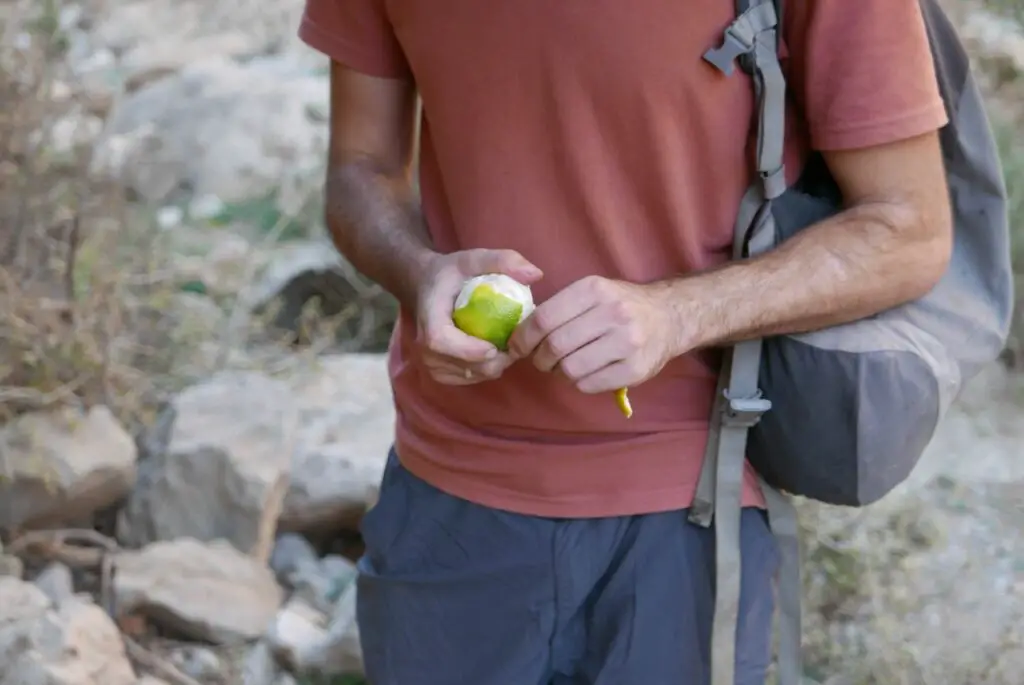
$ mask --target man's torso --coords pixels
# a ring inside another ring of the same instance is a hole
[[[728,258],[739,200],[751,180],[748,141],[753,102],[751,81],[743,73],[727,78],[700,58],[734,17],[734,2],[666,0],[541,2],[535,0],[480,3],[469,0],[387,0],[387,14],[423,99],[420,181],[424,211],[436,247],[443,252],[479,247],[515,249],[546,272],[533,294],[540,302],[581,277],[595,275],[644,283],[708,268]],[[398,450],[409,469],[454,493],[501,508],[553,516],[613,515],[687,507],[700,469],[716,378],[714,357],[699,353],[674,360],[656,377],[629,392],[637,413],[625,421],[610,397],[582,394],[557,373],[541,374],[526,360],[515,365],[498,381],[456,388],[434,384],[416,363],[413,327],[402,321],[391,352],[398,415]],[[748,468],[745,504],[759,503],[756,480]],[[799,165],[801,142],[792,135],[789,158],[793,172]]]

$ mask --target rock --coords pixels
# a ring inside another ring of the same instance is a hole
[[[52,562],[44,568],[34,580],[34,585],[46,595],[56,607],[75,595],[73,579],[71,570],[65,565],[59,562]]]
[[[203,0],[136,0],[132,2],[108,2],[89,6],[95,13],[88,18],[94,23],[88,35],[93,50],[109,50],[122,55],[122,65],[130,65],[132,53],[145,52],[148,46],[151,55],[173,50],[179,52],[183,64],[211,54],[239,59],[284,49],[299,44],[294,35],[304,4],[296,0],[268,0],[255,7],[240,5],[224,5]],[[245,36],[245,43],[238,38],[231,42],[224,37]]]
[[[198,0],[141,0],[123,1],[97,0],[84,6],[74,5],[78,15],[73,25],[62,26],[62,36],[68,40],[67,60],[75,80],[91,97],[112,100],[121,92],[137,90],[196,61],[210,58],[257,62],[267,59],[261,55],[284,53],[288,61],[303,65],[310,71],[324,67],[326,58],[300,44],[295,31],[304,7],[300,0],[269,0],[256,6],[234,5]]]
[[[16,419],[0,430],[0,528],[37,528],[73,522],[114,504],[128,494],[135,480],[137,451],[134,441],[106,407],[98,406],[84,412],[73,409],[28,414]]]
[[[289,579],[290,585],[294,590],[294,596],[304,600],[311,606],[322,612],[330,614],[338,598],[356,579],[357,573],[355,565],[343,557],[331,556],[312,564],[303,564]]]
[[[303,536],[293,533],[286,533],[279,536],[275,543],[269,562],[271,568],[282,583],[291,586],[290,578],[306,565],[318,565],[319,561],[317,553],[311,543]]]
[[[327,618],[321,613],[300,599],[291,599],[276,616],[266,635],[267,641],[277,659],[292,671],[305,672],[319,666],[312,657],[326,638]]]
[[[353,584],[349,584],[335,601],[331,614],[326,636],[313,652],[306,654],[309,661],[316,664],[318,669],[325,673],[338,675],[364,672],[359,630],[356,618],[356,605],[357,587]]]
[[[259,41],[241,31],[228,31],[216,35],[198,36],[184,42],[178,38],[135,45],[120,58],[120,65],[125,75],[126,86],[129,91],[134,91],[175,73],[195,62],[208,59],[212,56],[232,58],[252,56],[260,49]]]
[[[117,558],[114,591],[119,610],[125,613],[141,613],[156,623],[192,639],[221,644],[235,644],[259,637],[273,619],[282,600],[282,592],[269,569],[258,561],[242,553],[224,541],[202,542],[192,539],[180,539],[175,541],[154,543],[141,550],[120,553]]]
[[[340,257],[327,239],[288,243],[270,255],[260,278],[249,297],[253,313],[275,329],[291,333],[294,343],[309,344],[312,338],[307,330],[307,305],[315,305],[315,311],[334,327],[334,350],[345,352],[386,352],[398,310],[395,300],[389,294],[367,281]]]
[[[293,318],[299,315],[299,311],[311,295],[325,293],[329,295],[339,292],[342,306],[351,302],[355,293],[350,283],[342,260],[336,248],[327,240],[297,241],[280,247],[265,267],[251,294],[252,306],[257,309],[265,307],[276,298],[284,299],[283,307]],[[317,279],[323,283],[312,284],[307,282]]]
[[[325,77],[308,72],[308,66],[296,63],[291,78],[269,78],[265,61],[242,65],[221,56],[211,56],[190,62],[178,71],[128,94],[114,105],[95,151],[93,172],[115,179],[151,202],[165,202],[180,194],[215,195],[226,202],[239,202],[271,194],[285,178],[292,176],[319,176],[326,148],[326,125],[312,113],[326,106],[328,92]],[[152,61],[168,63],[165,56]]]
[[[141,462],[138,481],[119,520],[118,536],[130,546],[141,546],[151,542],[188,537],[204,541],[224,539],[262,562],[269,557],[277,521],[287,491],[289,462],[294,449],[297,414],[287,386],[259,373],[228,372],[217,375],[180,393],[146,439],[146,458]]]
[[[310,606],[326,614],[330,613],[335,602],[345,588],[354,581],[357,572],[354,564],[345,558],[334,555],[319,559],[311,544],[299,535],[288,533],[279,537],[275,546],[270,564],[281,583],[293,591],[293,597],[301,599]]]
[[[170,230],[179,226],[184,219],[185,214],[183,208],[173,205],[168,205],[157,210],[155,214],[155,219],[158,227],[162,230]]]
[[[295,375],[292,382],[301,416],[300,436],[291,471],[290,484],[279,526],[283,530],[302,530],[354,528],[376,493],[394,436],[395,415],[386,358],[372,353],[323,356],[312,369]]]
[[[24,573],[24,565],[21,559],[12,555],[0,554],[0,576],[6,576],[21,579]]]
[[[217,654],[210,649],[195,645],[191,645],[174,650],[169,660],[184,673],[194,679],[201,681],[211,680],[220,676],[222,668],[222,664]]]
[[[150,675],[144,675],[137,681],[136,685],[171,685],[166,681],[161,679]]]
[[[342,259],[334,246],[327,240],[294,241],[282,247],[271,257],[250,296],[252,312],[258,316],[272,315],[269,322],[278,329],[292,332],[299,343],[306,343],[302,336],[303,309],[312,301],[316,300],[321,314],[328,317],[341,317],[335,338],[342,351],[385,351],[398,310],[393,297],[371,284]],[[339,316],[345,312],[352,312],[344,317]]]
[[[242,664],[242,676],[240,685],[275,685],[279,669],[273,655],[270,645],[264,641],[260,641],[249,650]]]
[[[21,685],[136,685],[137,679],[128,660],[117,627],[98,606],[79,598],[70,598],[55,609],[43,592],[32,584],[11,578],[0,578],[0,682]]]
[[[356,622],[356,589],[354,585],[348,588],[336,602],[329,618],[299,598],[292,598],[277,616],[266,638],[278,660],[295,673],[317,673],[327,675],[341,675],[364,672],[359,634]]]
[[[355,580],[357,573],[355,566],[347,560],[337,557],[344,562],[344,566],[339,569],[337,564],[326,564],[322,562],[315,564],[304,565],[290,578],[291,586],[294,590],[294,597],[301,599],[317,610],[329,614],[338,598]]]
[[[348,559],[342,556],[332,554],[324,557],[320,562],[321,567],[325,574],[333,578],[354,578],[356,571],[356,566]]]

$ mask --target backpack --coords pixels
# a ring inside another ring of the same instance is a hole
[[[778,667],[779,685],[798,685],[802,682],[800,608],[801,588],[796,513],[786,493],[835,505],[866,506],[883,497],[908,477],[934,435],[939,421],[966,381],[1001,354],[1007,340],[1013,303],[1006,188],[994,138],[962,42],[937,0],[920,0],[941,92],[950,121],[940,134],[953,213],[954,245],[950,267],[935,288],[924,297],[859,321],[809,333],[742,342],[725,351],[711,431],[690,520],[705,527],[715,524],[716,586],[711,662],[712,685],[734,685],[735,637],[740,585],[739,512],[744,456],[758,472],[781,558],[777,594],[780,615]],[[842,208],[842,196],[820,155],[812,155],[798,182],[788,188],[782,162],[787,87],[777,51],[784,0],[736,0],[737,17],[703,59],[728,76],[738,68],[751,78],[755,95],[756,172],[737,214],[733,259],[758,255]]]

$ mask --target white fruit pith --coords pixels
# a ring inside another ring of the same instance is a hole
[[[522,305],[522,310],[519,321],[523,320],[532,313],[535,307],[530,287],[519,282],[503,274],[489,274],[474,277],[466,281],[455,302],[455,309],[459,309],[467,305],[474,290],[481,285],[488,285],[497,293],[506,297]]]

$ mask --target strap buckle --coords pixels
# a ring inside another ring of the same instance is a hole
[[[757,425],[763,415],[771,409],[772,405],[771,401],[763,397],[759,389],[752,396],[735,398],[729,397],[727,390],[725,394],[726,404],[723,414],[723,424],[731,427],[742,428],[751,428]]]
[[[734,26],[730,26],[723,32],[723,41],[720,46],[709,49],[703,56],[705,60],[727,76],[731,76],[734,70],[734,63],[736,59],[749,54],[754,50],[755,46],[754,42],[745,38],[737,32]]]

